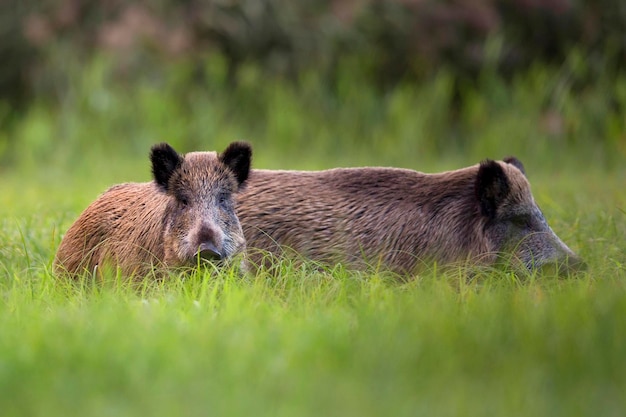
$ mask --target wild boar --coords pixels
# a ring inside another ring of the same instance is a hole
[[[226,260],[245,250],[245,241],[240,223],[236,215],[234,195],[246,181],[249,174],[252,152],[249,144],[242,142],[232,142],[221,155],[215,152],[196,152],[180,155],[167,143],[152,146],[150,156],[154,180],[146,183],[127,183],[113,186],[96,199],[78,218],[64,236],[55,257],[54,266],[55,273],[75,276],[85,272],[92,273],[104,263],[119,267],[124,275],[144,276],[154,268],[171,268],[197,265],[200,259],[212,261]]]
[[[342,263],[351,268],[381,267],[399,274],[410,274],[436,262],[440,265],[461,262],[491,265],[502,259],[528,270],[550,263],[573,266],[580,265],[580,260],[550,228],[534,199],[521,162],[513,157],[500,161],[486,160],[474,166],[436,174],[427,174],[407,169],[389,168],[340,168],[321,171],[294,171],[252,170],[245,191],[240,194],[237,212],[254,262],[261,262],[261,256],[256,249],[278,255],[285,254],[285,248],[309,259],[326,264]]]

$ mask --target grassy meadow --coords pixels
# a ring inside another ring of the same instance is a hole
[[[69,94],[57,103],[37,102],[8,130],[2,131],[0,186],[0,404],[1,416],[133,416],[138,415],[335,416],[622,416],[626,407],[626,119],[612,108],[607,92],[626,106],[626,79],[601,80],[592,88],[579,92],[567,83],[567,70],[536,69],[508,85],[488,73],[477,88],[464,92],[465,106],[450,119],[452,81],[444,73],[422,87],[401,85],[384,95],[371,90],[347,76],[339,81],[336,95],[327,94],[314,76],[302,80],[297,91],[283,82],[264,80],[259,73],[247,68],[236,90],[223,89],[223,69],[218,63],[206,69],[215,83],[182,93],[178,89],[188,75],[184,67],[161,80],[120,87],[107,82],[106,65],[95,62],[71,79]],[[482,159],[515,155],[524,162],[537,201],[555,232],[589,264],[584,272],[561,278],[547,272],[523,276],[490,269],[470,278],[465,271],[428,271],[402,283],[390,276],[283,263],[279,275],[242,276],[234,270],[203,270],[157,283],[148,280],[138,288],[116,279],[101,285],[58,281],[51,272],[52,258],[64,232],[87,205],[112,183],[150,180],[148,150],[151,144],[166,140],[180,151],[221,150],[233,139],[251,141],[255,168],[321,169],[336,166],[391,165],[431,172],[471,165]]]

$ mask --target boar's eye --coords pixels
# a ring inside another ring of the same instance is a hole
[[[525,228],[529,226],[530,218],[530,216],[526,214],[519,214],[517,215],[516,215],[511,218],[511,222],[516,226],[520,228]]]
[[[222,192],[220,193],[219,193],[217,197],[217,201],[220,206],[227,206],[230,200],[230,196],[228,193]]]
[[[188,200],[187,196],[182,195],[179,195],[178,194],[177,199],[181,206],[185,207],[189,205],[189,198]]]

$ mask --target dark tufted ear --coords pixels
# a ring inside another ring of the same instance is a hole
[[[475,184],[475,190],[476,196],[480,205],[482,215],[490,218],[494,218],[498,207],[509,193],[509,182],[503,169],[498,162],[490,160],[481,161],[478,171]]]
[[[183,157],[176,152],[168,143],[160,143],[151,148],[150,158],[152,163],[152,171],[154,179],[159,186],[165,191],[167,191],[170,178],[174,172],[183,162]]]
[[[506,158],[505,157],[503,161],[514,166],[520,170],[525,176],[526,174],[525,169],[521,161],[518,159],[512,156]]]
[[[251,164],[252,150],[251,145],[245,142],[232,142],[219,157],[220,161],[230,168],[234,174],[239,184],[240,185],[247,180],[249,173]]]

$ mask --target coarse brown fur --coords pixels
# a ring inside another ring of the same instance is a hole
[[[156,145],[152,149],[151,156],[154,181],[146,183],[127,183],[114,186],[105,192],[84,211],[66,233],[56,254],[54,267],[56,273],[74,276],[85,272],[92,273],[106,265],[118,266],[124,275],[145,275],[153,269],[186,266],[192,266],[205,257],[212,260],[227,259],[244,249],[245,243],[240,225],[235,213],[233,196],[248,176],[251,152],[249,144],[234,142],[221,155],[214,152],[195,152],[180,156],[167,144]]]
[[[238,213],[254,263],[261,260],[255,249],[281,255],[288,248],[307,258],[328,264],[343,263],[352,268],[381,267],[402,274],[410,273],[434,262],[441,264],[464,261],[492,264],[500,252],[510,252],[520,255],[520,261],[530,268],[546,261],[575,256],[548,227],[535,203],[521,163],[512,157],[504,162],[487,161],[467,168],[435,174],[426,174],[408,169],[388,168],[340,168],[321,171],[286,171],[252,170],[245,191],[239,195]],[[514,223],[521,218],[527,222],[518,228]]]

